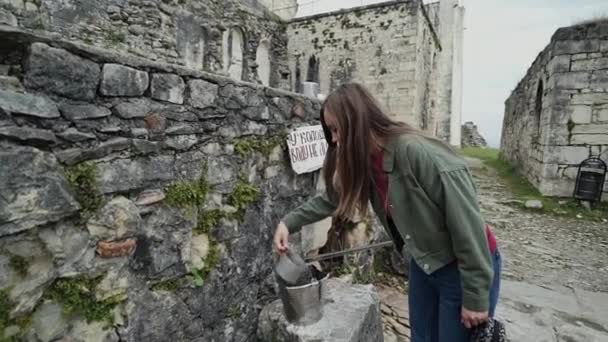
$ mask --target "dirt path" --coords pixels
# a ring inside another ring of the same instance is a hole
[[[503,257],[503,279],[515,280],[538,285],[559,285],[579,288],[590,291],[608,292],[608,223],[593,222],[582,219],[566,218],[532,212],[520,208],[514,203],[514,199],[503,182],[492,170],[473,167],[474,176],[478,186],[480,205],[485,219],[494,227]],[[476,161],[470,161],[473,166],[480,165]]]

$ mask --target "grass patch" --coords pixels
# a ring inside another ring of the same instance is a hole
[[[102,197],[99,192],[97,181],[97,170],[95,164],[89,163],[82,163],[77,165],[66,168],[66,174],[67,180],[76,194],[76,198],[82,207],[82,212],[85,217],[92,215],[95,211],[101,207],[102,203]]]
[[[110,298],[102,301],[97,301],[94,292],[95,288],[101,279],[101,277],[91,279],[83,277],[77,277],[73,278],[65,278],[57,280],[49,290],[48,296],[56,302],[61,303],[66,314],[75,314],[83,316],[88,322],[97,321],[107,322],[109,325],[113,324],[113,310],[120,301],[114,298]]]
[[[251,184],[242,176],[240,176],[232,192],[229,196],[228,200],[228,204],[235,207],[237,210],[237,216],[236,218],[240,221],[242,221],[246,210],[249,205],[255,202],[258,198],[260,194],[260,190],[256,186]]]
[[[592,210],[588,210],[580,205],[577,201],[571,198],[565,198],[545,197],[529,182],[517,172],[516,168],[505,161],[501,158],[499,150],[490,148],[464,148],[459,151],[462,155],[479,159],[483,161],[485,165],[495,170],[498,175],[505,183],[513,194],[516,199],[524,202],[528,200],[540,200],[543,204],[543,209],[535,211],[552,214],[559,216],[582,218],[600,222],[604,219],[608,219],[608,203],[603,202],[597,204]],[[520,208],[525,208],[523,202]]]
[[[281,134],[273,137],[250,137],[235,139],[234,144],[234,150],[241,158],[245,158],[254,152],[259,152],[267,158],[272,152],[275,147],[278,146],[286,140],[287,134]]]

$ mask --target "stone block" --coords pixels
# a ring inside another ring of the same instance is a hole
[[[28,94],[19,93],[8,90],[0,90],[0,109],[10,113],[19,114],[37,117],[45,119],[56,118],[60,116],[57,106],[49,99],[45,97]]]
[[[83,141],[95,139],[96,137],[94,134],[77,131],[79,130],[73,127],[71,127],[62,132],[57,134],[60,138],[71,142],[81,142]]]
[[[551,164],[559,164],[578,165],[582,161],[588,157],[589,153],[588,147],[580,146],[549,146],[546,150],[544,155],[543,162]]]
[[[571,104],[585,104],[589,105],[600,104],[604,104],[608,103],[608,93],[584,93],[580,94],[572,94]]]
[[[597,122],[607,122],[608,120],[608,104],[603,104],[605,105],[594,106],[593,112],[594,114],[594,121]]]
[[[152,76],[150,88],[151,97],[158,100],[179,104],[183,104],[184,98],[185,83],[180,76],[173,74],[153,74]]]
[[[41,89],[65,97],[78,100],[91,100],[95,98],[100,76],[100,66],[90,60],[84,59],[62,49],[53,48],[43,43],[33,43],[31,47],[30,53],[26,62],[24,82],[28,88]]]
[[[569,55],[562,55],[560,56],[555,56],[551,61],[548,66],[549,72],[549,74],[565,72],[569,72],[570,70],[571,56]]]
[[[262,341],[305,342],[360,342],[375,341],[380,342],[384,341],[379,298],[377,293],[372,285],[352,285],[338,279],[329,279],[327,283],[327,296],[328,300],[323,306],[323,316],[319,322],[306,326],[299,326],[291,324],[286,320],[280,300],[275,301],[263,308],[259,318],[257,336]]]
[[[590,88],[593,89],[608,90],[608,70],[597,70],[592,73],[590,83]]]
[[[148,87],[149,77],[147,72],[117,64],[104,64],[102,71],[102,78],[100,88],[101,94],[105,96],[142,96]]]
[[[585,89],[589,88],[590,81],[591,75],[586,72],[571,72],[567,73],[561,73],[555,74],[550,76],[549,83],[549,88],[556,89]]]
[[[572,105],[574,106],[569,106],[567,110],[570,114],[570,120],[577,124],[586,124],[591,122],[592,114],[592,107],[585,105]]]
[[[113,109],[114,113],[121,118],[125,119],[142,118],[149,114],[151,110],[151,104],[149,100],[143,98],[141,99],[132,99],[128,101],[117,104]]]
[[[564,40],[555,42],[553,49],[553,55],[571,55],[575,54],[584,53],[596,52],[600,51],[600,40]]]
[[[600,45],[600,51],[603,52],[608,52],[608,40],[604,39],[606,40],[601,40]]]
[[[582,144],[599,145],[608,144],[608,134],[603,133],[605,134],[574,134],[570,140],[572,144]]]
[[[59,110],[66,119],[71,120],[96,119],[106,117],[111,115],[111,111],[107,108],[89,104],[83,104],[75,105],[66,103],[59,106]]]
[[[53,145],[57,143],[57,139],[54,133],[51,131],[27,127],[7,126],[9,127],[0,127],[0,137],[2,137],[36,145]]]
[[[189,104],[193,107],[203,109],[212,106],[215,102],[218,96],[218,85],[202,80],[188,80],[188,85],[190,92]]]
[[[18,26],[18,21],[16,17],[11,13],[3,9],[0,9],[0,24],[2,24],[15,27]]]
[[[571,130],[572,134],[604,134],[608,135],[608,124],[588,124],[586,125],[577,125]]]
[[[592,71],[604,69],[608,69],[608,57],[604,57],[602,58],[590,59],[586,59],[572,62],[572,71]]]
[[[61,168],[56,159],[52,154],[30,147],[25,147],[3,144],[0,148],[0,191],[3,195],[0,199],[0,236],[13,234],[45,224],[58,221],[63,218],[72,215],[81,208],[74,198]]]
[[[175,178],[173,172],[174,160],[174,156],[153,156],[153,157],[129,159],[119,159],[111,161],[105,161],[98,164],[98,179],[100,191],[105,194],[109,193],[129,191],[135,189],[140,189],[149,184],[154,184],[171,181]]]

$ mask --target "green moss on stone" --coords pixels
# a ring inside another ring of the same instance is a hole
[[[246,209],[259,198],[260,192],[259,188],[254,185],[250,184],[243,176],[240,176],[232,192],[228,198],[228,204],[229,204],[237,209],[237,213],[236,217],[240,220],[242,220]]]
[[[118,45],[118,44],[126,42],[126,35],[124,32],[114,31],[116,30],[112,30],[107,33],[107,39],[111,44]]]
[[[199,179],[194,181],[179,181],[169,184],[164,190],[166,198],[165,197],[165,202],[172,207],[183,208],[199,207],[203,205],[210,187],[206,179],[207,168],[205,163]]]
[[[10,259],[9,263],[12,269],[16,271],[21,277],[23,277],[27,276],[28,272],[29,264],[29,262],[25,257],[15,255],[10,257]]]
[[[198,223],[196,228],[194,232],[198,234],[209,234],[212,228],[216,226],[222,218],[228,217],[227,213],[218,209],[211,210],[203,210],[199,212]]]
[[[274,137],[251,137],[236,139],[234,142],[234,150],[240,157],[244,158],[248,156],[254,152],[258,152],[262,154],[266,157],[268,157],[276,146],[279,146],[286,138],[286,134],[281,134]]]
[[[66,168],[66,175],[69,183],[76,194],[76,198],[82,207],[82,213],[86,216],[91,214],[101,207],[102,201],[102,197],[99,193],[97,182],[97,173],[96,166],[91,163],[83,163]]]
[[[50,288],[48,292],[48,297],[59,303],[63,306],[64,312],[69,315],[75,314],[84,317],[88,322],[97,321],[105,322],[109,324],[113,324],[113,310],[121,300],[115,298],[111,298],[100,301],[96,300],[94,291],[99,282],[101,281],[102,277],[93,278],[79,277],[69,278],[58,279]]]
[[[154,291],[163,291],[174,292],[178,289],[180,288],[180,279],[170,279],[168,280],[162,281],[153,285],[151,288]]]
[[[11,323],[10,316],[10,312],[13,306],[10,300],[8,290],[0,290],[0,341],[3,341],[4,331]]]

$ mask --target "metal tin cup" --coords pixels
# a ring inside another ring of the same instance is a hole
[[[294,285],[303,274],[308,271],[308,267],[302,258],[298,255],[290,250],[286,253],[280,256],[278,261],[275,266],[275,273],[284,281],[289,285]]]
[[[325,284],[330,275],[319,271],[315,269],[312,272],[315,278],[311,283],[300,286],[290,286],[277,276],[278,287],[279,291],[279,296],[282,302],[285,315],[287,319],[290,323],[303,326],[313,324],[319,321],[323,315],[323,305],[326,301]]]

